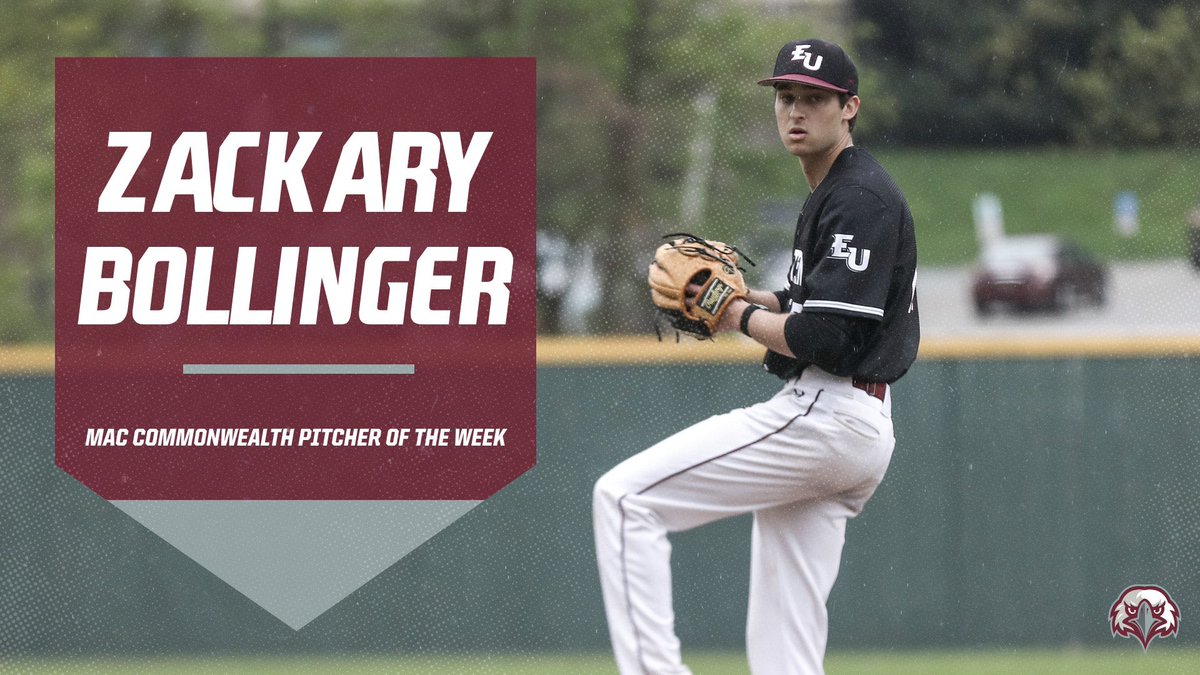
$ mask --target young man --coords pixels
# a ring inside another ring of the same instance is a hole
[[[826,602],[838,571],[847,520],[859,513],[882,479],[894,448],[890,386],[908,370],[917,352],[919,333],[915,288],[916,255],[912,217],[900,189],[874,159],[852,144],[851,134],[860,105],[856,67],[839,46],[816,39],[790,42],[778,53],[773,76],[758,83],[775,89],[775,119],[784,148],[798,159],[811,192],[800,213],[792,245],[794,258],[783,291],[753,290],[724,314],[718,330],[740,330],[767,348],[765,368],[785,381],[782,389],[770,400],[709,418],[622,462],[599,480],[594,489],[594,523],[598,561],[611,640],[621,673],[687,673],[674,630],[668,534],[747,512],[754,513],[747,638],[749,664],[753,673],[822,673],[827,629]]]

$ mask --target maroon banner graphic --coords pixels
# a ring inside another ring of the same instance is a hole
[[[108,500],[483,500],[532,467],[535,460],[535,71],[533,59],[116,59],[58,59],[56,66],[56,461],[60,467]]]

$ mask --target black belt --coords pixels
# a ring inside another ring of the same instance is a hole
[[[884,403],[888,384],[877,382],[870,382],[856,377],[852,379],[852,386],[865,392]]]

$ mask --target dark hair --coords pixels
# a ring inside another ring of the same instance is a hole
[[[840,93],[838,97],[840,107],[844,108],[847,103],[854,94],[848,93]],[[857,119],[857,114],[849,120],[849,131],[853,132]]]

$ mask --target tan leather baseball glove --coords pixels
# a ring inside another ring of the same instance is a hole
[[[737,249],[722,242],[709,240],[687,234],[666,235],[672,239],[658,248],[649,269],[648,278],[652,300],[669,324],[676,330],[700,339],[713,337],[720,318],[734,299],[747,296],[747,289],[740,266],[740,256]],[[693,295],[688,292],[688,285],[696,285],[700,289]]]

